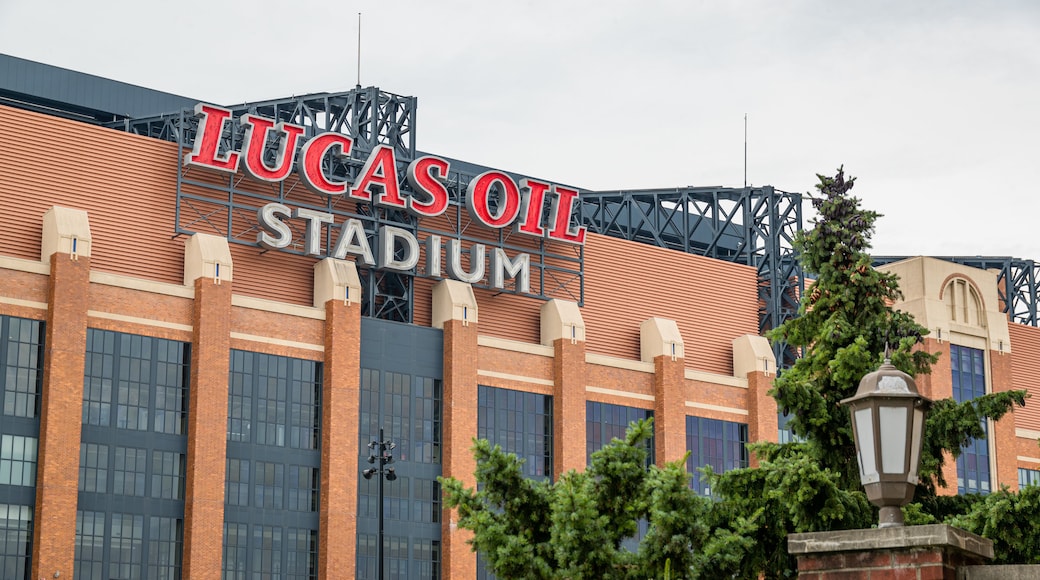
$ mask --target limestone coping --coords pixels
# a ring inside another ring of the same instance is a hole
[[[788,552],[793,555],[804,555],[851,551],[938,547],[951,547],[989,560],[994,557],[993,544],[991,540],[946,524],[928,525],[791,534],[788,537]]]

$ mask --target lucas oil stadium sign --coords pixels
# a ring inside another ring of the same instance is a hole
[[[528,178],[516,180],[502,171],[490,170],[470,178],[462,194],[458,172],[452,181],[450,161],[430,154],[400,164],[394,148],[380,143],[367,151],[352,151],[355,141],[340,132],[322,132],[304,141],[308,128],[247,113],[234,120],[231,109],[199,103],[194,110],[198,123],[191,152],[184,156],[184,165],[234,175],[242,171],[260,185],[276,185],[282,193],[270,201],[255,193],[245,197],[255,200],[255,243],[266,250],[300,249],[304,255],[355,260],[359,266],[410,273],[436,278],[445,276],[498,289],[505,289],[507,279],[513,279],[512,292],[531,294],[531,254],[515,251],[517,247],[539,247],[559,243],[579,251],[587,231],[573,219],[578,201],[578,190]],[[471,222],[486,232],[475,236],[462,236],[460,204]],[[422,219],[456,224],[453,232],[415,227]],[[411,224],[370,217],[376,207],[388,215],[404,216]],[[289,181],[305,190],[307,197],[285,193]],[[513,234],[529,242],[516,244],[495,243]],[[544,279],[546,258],[544,250],[538,257],[539,271]],[[359,167],[346,172],[334,170],[352,163]],[[235,134],[236,120],[241,139],[227,139]],[[449,190],[453,183],[459,189],[453,197]],[[464,237],[472,242],[467,250],[463,248]],[[239,206],[232,203],[229,215]],[[459,214],[453,221],[451,210]]]

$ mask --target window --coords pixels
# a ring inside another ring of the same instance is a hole
[[[190,363],[190,345],[183,342],[88,328],[85,366],[76,537],[75,577],[88,579],[131,578],[156,578],[174,580],[180,578],[183,535],[185,462]]]
[[[541,479],[553,479],[552,396],[485,386],[478,386],[478,422],[477,437],[501,446],[505,452],[512,453],[525,460],[523,467],[524,476]]]
[[[956,345],[950,345],[951,359],[953,398],[958,402],[965,402],[984,395],[986,391],[984,356],[983,350]],[[958,493],[989,493],[991,488],[990,453],[988,439],[984,438],[971,441],[963,447],[957,461]],[[984,420],[982,426],[984,432],[988,435],[988,424]]]
[[[413,580],[435,580],[440,578],[441,490],[436,478],[441,475],[442,447],[442,412],[443,334],[441,330],[366,318],[361,319],[360,394],[358,422],[359,446],[356,467],[359,471],[369,467],[370,443],[379,439],[381,429],[384,437],[396,446],[392,452],[397,480],[383,481],[385,577]],[[380,479],[374,475],[371,479],[358,478],[357,554],[355,576],[359,580],[377,579],[377,540]]]
[[[0,503],[0,577],[14,579],[29,579],[31,570],[31,549],[33,508],[31,506]]]
[[[486,386],[478,386],[478,438],[486,439],[493,445],[500,445],[503,451],[514,454],[525,461],[522,468],[525,477],[542,480],[551,480],[553,476],[553,420],[551,396]],[[477,580],[492,580],[496,578],[486,567],[480,553],[477,554]]]
[[[1040,485],[1040,470],[1036,470],[1023,468],[1018,468],[1019,484],[1019,488],[1036,485]]]
[[[687,449],[690,453],[687,463],[687,471],[694,475],[690,485],[702,495],[711,495],[710,483],[700,477],[699,469],[709,465],[717,473],[748,466],[748,455],[746,445],[748,438],[748,428],[746,424],[690,416],[686,416],[687,436]]]
[[[653,418],[654,414],[652,410],[588,401],[586,405],[586,420],[587,464],[591,463],[591,455],[608,444],[615,438],[624,439],[626,435],[628,426],[635,421]],[[652,435],[646,442],[647,450],[647,465],[655,464],[654,440]]]
[[[0,414],[0,578],[29,579],[31,565],[33,508],[35,501],[39,427],[39,410],[44,358],[44,322],[7,316],[0,316]]]
[[[234,350],[230,355],[228,424],[225,481],[225,517],[223,545],[223,578],[237,580],[270,577],[308,579],[317,577],[318,487],[320,463],[320,433],[322,366],[319,362],[273,355]]]

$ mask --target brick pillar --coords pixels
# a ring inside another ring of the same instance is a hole
[[[653,359],[655,368],[654,389],[655,452],[657,465],[662,466],[667,462],[679,460],[686,454],[686,414],[684,390],[685,376],[684,358],[673,358],[668,355],[660,355]]]
[[[443,475],[457,478],[469,487],[475,486],[475,472],[476,464],[471,451],[473,438],[477,435],[477,335],[477,324],[455,319],[443,321],[444,341],[443,393]],[[454,580],[473,580],[476,574],[476,558],[467,542],[472,536],[471,532],[457,527],[457,511],[444,509],[442,520],[442,576]]]
[[[32,578],[51,578],[57,573],[69,577],[73,575],[80,443],[81,431],[90,263],[89,257],[74,258],[68,253],[55,252],[50,255],[50,270],[41,409],[33,535]]]
[[[356,567],[356,548],[358,468],[357,462],[359,443],[358,431],[360,380],[360,303],[355,301],[349,305],[342,300],[330,299],[325,304],[325,349],[322,404],[322,437],[319,562],[318,577],[323,580],[353,578]]]
[[[930,374],[920,375],[914,377],[918,389],[921,394],[933,400],[952,397],[952,373],[950,355],[950,343],[946,340],[940,341],[935,338],[925,338],[923,346],[919,347],[927,352],[940,354],[936,363],[932,365]],[[947,483],[947,487],[937,488],[937,493],[941,495],[957,495],[957,476],[956,461],[948,451],[944,456],[944,462],[942,472]],[[949,333],[943,332],[944,338],[948,337]]]
[[[228,389],[232,286],[230,282],[217,283],[213,278],[201,277],[194,280],[194,298],[188,426],[187,471],[186,477],[183,564],[183,577],[188,578],[219,578],[221,574],[226,458],[226,430],[228,411]]]
[[[767,441],[778,442],[778,412],[775,399],[769,393],[773,383],[773,376],[760,371],[747,372],[748,389],[747,394],[748,424],[749,438],[750,442]],[[759,467],[759,461],[757,456],[751,454],[749,461],[750,467]]]
[[[586,462],[586,410],[585,387],[586,383],[585,354],[585,342],[561,338],[553,342],[554,352],[553,368],[554,378],[553,401],[553,464],[554,480],[558,480],[561,475],[570,469],[584,470]]]
[[[1014,412],[1006,414],[1000,421],[994,422],[993,432],[990,437],[995,455],[996,469],[993,482],[992,489],[997,490],[1003,485],[1014,491],[1018,491],[1018,478],[1017,441]],[[1011,362],[1013,356],[1009,353],[990,349],[992,392],[999,392],[1013,390]]]
[[[963,567],[981,565],[994,556],[992,541],[948,525],[932,525],[792,534],[788,536],[788,551],[798,559],[798,579],[803,580],[848,580],[909,579],[952,580],[959,577],[957,571]]]

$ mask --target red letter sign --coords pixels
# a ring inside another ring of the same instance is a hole
[[[516,231],[522,233],[539,237],[544,235],[545,231],[541,224],[542,213],[546,193],[550,188],[550,184],[525,178],[520,180],[520,188],[522,199],[521,203],[520,220],[517,225]]]
[[[273,120],[249,114],[241,116],[240,121],[245,128],[244,138],[245,148],[245,171],[258,180],[270,182],[279,182],[285,179],[291,171],[295,154],[297,140],[304,131],[304,127],[280,122],[275,124]],[[280,141],[274,166],[268,166],[265,162],[263,156],[266,146],[268,132],[273,129],[280,133],[285,133],[285,137]]]
[[[570,230],[570,219],[573,207],[578,198],[578,191],[557,185],[553,188],[557,196],[549,221],[555,225],[549,233],[549,237],[570,243],[585,244],[586,227],[581,226],[574,230]]]
[[[407,169],[407,179],[413,190],[413,195],[406,200],[407,210],[418,217],[434,217],[440,215],[448,208],[449,196],[447,189],[441,180],[446,177],[449,169],[449,163],[442,159],[431,156],[425,156],[411,162]],[[418,201],[414,195],[419,193],[424,194],[430,197],[430,201]]]
[[[377,186],[382,190],[376,194],[375,203],[393,207],[405,208],[405,203],[399,193],[396,165],[393,148],[386,145],[378,145],[371,153],[356,181],[354,186],[350,190],[350,196],[358,199],[371,200],[373,195],[372,187]]]
[[[317,136],[305,143],[302,148],[298,162],[298,172],[301,180],[307,188],[316,193],[327,196],[344,195],[348,189],[348,182],[334,182],[328,179],[322,169],[322,161],[327,152],[332,151],[334,156],[344,158],[348,157],[352,146],[352,139],[338,133],[327,132]]]
[[[229,109],[200,103],[195,106],[195,116],[200,118],[198,129],[195,139],[192,153],[185,156],[184,165],[197,165],[230,173],[237,172],[239,153],[230,151],[219,156],[219,145],[225,123],[230,122],[232,113]]]
[[[516,183],[507,175],[498,171],[488,171],[474,178],[468,185],[466,204],[472,218],[491,228],[501,228],[507,226],[515,220],[520,208],[520,195]],[[501,184],[497,215],[491,213],[489,195],[495,183]]]

